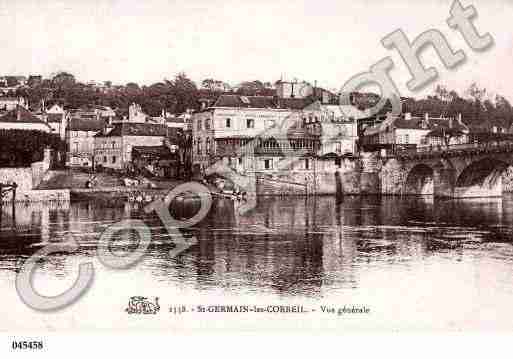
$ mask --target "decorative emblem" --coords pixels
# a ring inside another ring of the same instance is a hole
[[[156,296],[153,304],[148,298],[140,296],[134,296],[129,299],[128,306],[125,310],[129,314],[145,314],[143,315],[152,314],[156,314],[160,311],[159,298]]]

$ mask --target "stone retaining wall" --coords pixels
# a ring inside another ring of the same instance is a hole
[[[22,193],[17,192],[16,197],[16,202],[52,202],[57,201],[62,202],[66,202],[70,201],[70,190],[29,190],[29,191],[20,192]],[[3,202],[10,203],[12,198],[12,194],[9,194],[4,197]]]
[[[17,188],[16,201],[30,201],[37,200],[37,198],[52,198],[56,196],[66,198],[65,194],[38,193],[42,191],[34,191],[33,189],[37,187],[45,177],[49,171],[51,158],[51,150],[44,150],[44,159],[38,162],[32,163],[31,167],[19,168],[0,168],[0,183],[9,184],[15,182],[18,186]],[[4,199],[4,201],[10,201],[12,197],[9,193]],[[68,190],[67,200],[69,200],[69,192]]]

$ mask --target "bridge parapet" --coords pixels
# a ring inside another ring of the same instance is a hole
[[[442,158],[475,155],[498,153],[504,153],[513,152],[513,141],[509,140],[508,141],[481,143],[475,143],[457,144],[446,146],[439,145],[435,146],[421,146],[416,148],[404,149],[396,149],[392,151],[387,151],[387,158],[396,158],[400,160],[420,160],[428,158]]]

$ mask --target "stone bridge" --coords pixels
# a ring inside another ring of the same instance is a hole
[[[385,194],[408,195],[433,195],[437,197],[444,197],[461,198],[501,196],[513,178],[513,143],[496,143],[485,144],[471,144],[457,145],[441,148],[422,148],[404,151],[397,151],[382,158],[380,167],[381,193]]]

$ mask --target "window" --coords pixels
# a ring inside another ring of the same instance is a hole
[[[271,169],[272,169],[272,159],[265,159],[264,162],[264,167],[266,170]]]
[[[209,154],[210,152],[210,147],[211,145],[210,138],[207,138],[206,140],[206,144],[205,149],[206,147],[206,153]]]
[[[210,119],[206,119],[205,122],[205,128],[206,130],[210,130],[211,126],[210,123]]]
[[[197,146],[197,154],[200,155],[201,155],[202,150],[201,141],[202,140],[198,139]]]
[[[338,166],[336,167],[341,168],[341,160],[340,158],[336,158],[335,161],[335,166]]]
[[[239,165],[242,165],[243,164],[243,160],[244,159],[240,158],[238,160]]]
[[[197,122],[197,131],[201,131],[202,130],[202,126],[201,119],[198,119]]]
[[[115,164],[117,159],[116,156],[112,156],[112,164]]]
[[[112,148],[114,149],[115,148],[115,144],[116,144],[114,140],[112,143]]]
[[[79,152],[79,144],[80,143],[76,142],[74,144],[74,152]]]
[[[225,126],[226,128],[230,128],[231,126],[231,119],[229,118],[228,117],[225,121]]]
[[[310,168],[310,161],[309,159],[305,159],[304,162],[304,168],[305,170],[309,170]]]
[[[103,162],[106,163],[107,163],[107,156],[103,156]]]
[[[404,137],[405,141],[405,144],[408,144],[409,142],[409,136],[407,133]]]
[[[248,129],[253,129],[255,125],[254,119],[248,119],[246,120],[247,126]]]
[[[337,153],[341,153],[342,151],[342,147],[341,143],[337,143],[336,146],[336,151]]]

